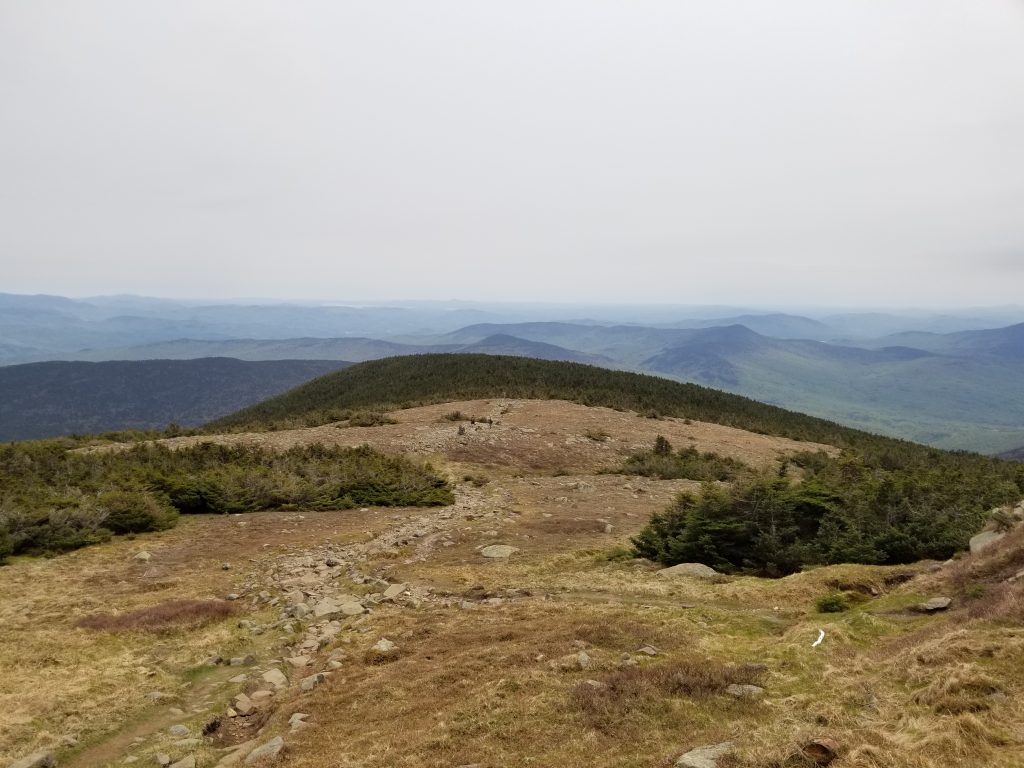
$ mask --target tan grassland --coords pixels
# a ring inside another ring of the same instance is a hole
[[[193,753],[200,768],[216,766],[231,745],[282,735],[286,746],[274,764],[307,768],[531,767],[536,768],[666,768],[690,748],[729,741],[735,745],[721,767],[761,768],[812,765],[799,751],[812,738],[830,738],[840,745],[839,768],[1015,767],[1024,765],[1024,634],[1018,534],[981,556],[942,566],[819,568],[774,581],[741,576],[712,582],[660,576],[654,564],[629,559],[622,551],[651,514],[696,483],[600,474],[658,435],[768,468],[790,451],[825,448],[718,426],[548,401],[490,400],[416,408],[389,414],[398,424],[364,428],[335,426],[211,438],[226,442],[253,441],[279,448],[313,442],[371,446],[428,458],[458,485],[454,508],[279,512],[184,518],[173,530],[118,540],[52,559],[17,559],[0,573],[0,766],[34,750],[54,750],[62,767],[120,766],[128,757],[150,766],[161,751],[177,760]],[[369,612],[341,619],[342,631],[300,670],[283,663],[312,617],[281,624],[288,579],[307,578],[363,600]],[[233,695],[263,687],[258,675],[275,666],[291,680],[247,717],[225,717]],[[819,614],[814,601],[836,588],[863,594],[863,601],[843,614]],[[238,593],[232,616],[176,607],[170,601],[216,600]],[[727,682],[749,680],[765,689],[761,699],[733,698],[721,690]],[[954,598],[950,611],[926,616],[909,608],[936,594]],[[488,560],[479,549],[495,542],[519,548],[509,559]],[[384,581],[409,585],[410,594],[385,602],[378,594]],[[255,657],[255,666],[208,665],[209,657]],[[312,691],[300,691],[298,680],[321,670],[330,674]],[[395,642],[398,651],[384,659],[370,650],[381,637]],[[491,426],[445,420],[455,411],[495,421]],[[182,723],[199,742],[183,745],[167,728]],[[289,717],[307,713],[306,726],[292,730]],[[326,568],[331,553],[347,565]],[[190,437],[166,441],[178,445],[205,439]],[[149,611],[166,618],[147,626]]]

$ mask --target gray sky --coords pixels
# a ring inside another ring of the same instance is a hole
[[[179,297],[250,296],[362,299],[409,298],[762,304],[953,305],[1020,303],[1024,277],[1024,3],[1019,0],[737,0],[443,2],[37,0],[0,0],[0,291],[81,294],[128,292]]]

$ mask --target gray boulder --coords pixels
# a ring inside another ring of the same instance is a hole
[[[492,559],[507,559],[512,555],[520,551],[518,548],[508,545],[496,544],[485,547],[481,550],[481,556]]]
[[[724,757],[735,745],[731,742],[723,742],[718,744],[700,747],[694,749],[680,756],[674,765],[678,768],[718,768],[720,758]]]
[[[279,736],[266,743],[256,748],[245,757],[244,764],[250,765],[258,762],[276,757],[284,749],[284,739]]]
[[[928,613],[932,613],[948,609],[952,602],[951,598],[945,597],[936,597],[917,605],[916,608],[919,612]]]
[[[56,760],[53,754],[48,752],[37,752],[26,756],[10,764],[9,768],[53,768],[57,765]]]
[[[705,564],[699,563],[683,563],[660,570],[656,573],[663,577],[687,577],[707,580],[720,578],[721,574]]]
[[[969,541],[969,546],[971,554],[976,554],[991,546],[1006,536],[1005,532],[989,531],[984,531],[972,537]]]

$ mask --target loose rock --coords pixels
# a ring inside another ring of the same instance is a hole
[[[248,754],[243,763],[249,765],[267,759],[275,757],[284,749],[284,742],[282,737],[279,736],[266,743],[258,747]]]
[[[756,685],[742,684],[731,684],[725,690],[726,693],[737,698],[760,698],[764,693],[764,689]]]
[[[837,758],[840,750],[838,743],[831,739],[827,738],[813,740],[804,746],[801,751],[805,757],[818,765],[827,765]]]
[[[717,768],[720,759],[728,753],[735,745],[731,742],[723,742],[718,744],[695,748],[680,756],[674,764],[679,768]]]
[[[37,752],[26,756],[10,764],[9,768],[53,768],[57,765],[56,760],[53,754],[48,752]]]
[[[917,605],[916,608],[919,612],[930,613],[941,611],[948,609],[952,602],[951,598],[945,597],[936,597]]]
[[[702,563],[682,563],[657,571],[658,575],[664,577],[688,577],[708,580],[720,578],[721,574],[712,568]]]
[[[494,559],[505,559],[520,551],[518,548],[509,545],[495,544],[483,548],[480,553],[484,557]]]

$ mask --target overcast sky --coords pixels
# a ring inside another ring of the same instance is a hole
[[[1020,303],[1024,279],[1024,2],[1020,0],[668,0],[664,2],[580,0],[345,2],[228,0],[0,0],[0,291],[83,295],[125,292],[178,297],[274,296],[279,298],[556,300],[569,301],[940,306]]]

